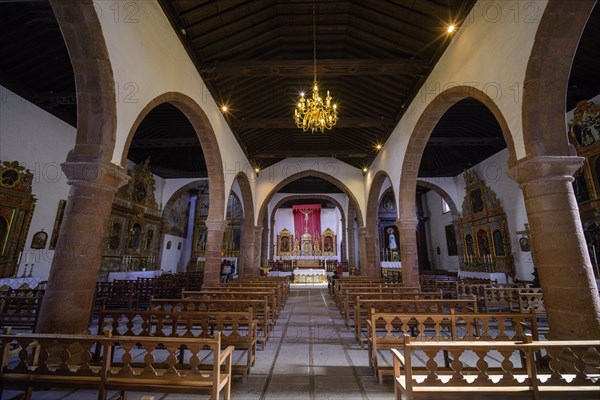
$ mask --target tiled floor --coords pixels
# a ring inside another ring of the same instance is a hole
[[[232,385],[232,398],[245,400],[314,399],[340,399],[349,400],[358,399],[381,400],[394,399],[391,379],[382,385],[378,384],[368,364],[367,351],[361,350],[353,335],[346,327],[326,288],[314,287],[293,287],[285,308],[279,317],[273,333],[273,340],[269,342],[265,349],[257,351],[257,360],[246,383],[241,383],[241,377],[234,377]],[[34,392],[33,400],[96,400],[96,394],[91,391],[63,391]],[[161,400],[204,400],[207,396],[191,395],[129,393],[129,400],[140,400],[146,395],[148,399]],[[12,396],[6,392],[1,400],[9,400]]]

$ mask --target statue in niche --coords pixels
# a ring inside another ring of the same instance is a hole
[[[120,245],[121,235],[121,229],[122,227],[120,223],[116,222],[115,221],[112,225],[111,232],[109,240],[109,248],[112,250],[116,250],[118,249]]]
[[[140,249],[141,245],[141,240],[142,230],[140,225],[136,223],[137,224],[134,224],[130,232],[129,247],[131,249]]]
[[[388,248],[391,250],[397,250],[398,248],[394,232],[392,228],[388,228],[387,232],[388,234]]]

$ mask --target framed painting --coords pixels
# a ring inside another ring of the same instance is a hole
[[[293,236],[290,231],[284,228],[278,235],[277,246],[277,252],[278,256],[287,256],[291,255],[293,240]]]
[[[336,255],[337,251],[337,245],[336,236],[332,230],[328,228],[323,232],[322,237],[323,242],[322,247],[323,250],[322,253],[325,256],[332,256]]]
[[[445,226],[445,233],[446,237],[447,247],[448,256],[456,256],[458,255],[458,251],[454,226],[455,225],[451,224]]]

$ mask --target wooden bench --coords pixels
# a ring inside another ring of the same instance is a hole
[[[477,304],[474,298],[470,300],[466,299],[456,300],[414,299],[410,300],[406,299],[377,299],[365,298],[359,297],[354,310],[354,324],[355,336],[362,349],[367,341],[367,335],[363,336],[363,333],[367,333],[366,326],[373,313],[417,314],[433,314],[454,313],[458,314],[467,313],[473,313],[477,312]]]
[[[183,299],[194,298],[217,299],[235,299],[239,300],[250,299],[266,299],[271,310],[277,318],[281,310],[278,303],[276,294],[274,290],[268,290],[270,291],[262,290],[260,291],[248,289],[243,290],[205,289],[199,292],[182,292]]]
[[[242,375],[242,381],[246,382],[249,373],[256,360],[257,326],[251,312],[229,312],[225,313],[213,312],[169,312],[147,311],[105,311],[101,313],[98,328],[99,335],[108,330],[114,335],[125,337],[164,337],[187,338],[209,338],[220,332],[221,347],[235,346],[235,352],[232,357],[232,372]]]
[[[406,339],[406,335],[410,335],[414,341],[439,341],[443,342],[492,340],[505,341],[524,340],[526,334],[531,334],[537,341],[538,335],[535,315],[531,314],[494,313],[444,314],[420,314],[372,313],[371,318],[368,322],[368,351],[370,363],[379,382],[383,383],[383,375],[391,375],[393,371],[392,360],[386,357],[387,351],[393,348],[401,347]]]
[[[42,296],[36,297],[31,297],[27,296],[23,297],[17,296],[0,297],[0,329],[11,327],[16,327],[34,330],[37,323],[39,312],[43,298]]]
[[[258,325],[260,335],[257,340],[262,345],[263,349],[269,339],[271,330],[276,321],[274,313],[271,310],[266,299],[162,299],[151,299],[150,306],[150,311],[207,312],[247,312],[252,311]]]
[[[395,396],[397,400],[445,400],[484,399],[488,400],[525,399],[537,400],[556,399],[585,399],[590,400],[600,398],[600,343],[596,341],[553,341],[533,342],[529,335],[524,342],[495,342],[491,341],[443,343],[435,342],[415,342],[408,334],[403,345],[404,355],[396,349],[392,349]],[[448,368],[439,362],[443,359],[438,355],[446,350],[454,360]],[[521,363],[514,362],[521,359]]]
[[[364,299],[399,300],[412,300],[419,299],[442,300],[442,292],[440,291],[436,293],[432,292],[422,292],[412,289],[403,290],[403,288],[393,289],[389,290],[387,289],[380,291],[360,291],[356,292],[352,291],[347,292],[344,297],[344,302],[342,306],[342,312],[346,326],[348,328],[352,325],[350,321],[355,315],[355,309],[358,298]]]
[[[0,394],[5,387],[26,389],[25,399],[30,400],[33,390],[50,388],[91,389],[98,391],[98,400],[105,400],[109,389],[120,391],[120,398],[125,400],[127,391],[200,394],[209,394],[213,400],[218,400],[222,391],[226,400],[230,398],[231,367],[233,347],[228,347],[222,352],[219,332],[212,338],[181,338],[119,337],[37,334],[12,336],[1,335],[2,352],[0,362]],[[102,355],[98,360],[92,357],[97,351]]]

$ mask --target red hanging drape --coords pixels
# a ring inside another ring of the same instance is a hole
[[[317,236],[320,238],[321,232],[321,219],[320,215],[321,211],[321,204],[305,204],[303,205],[296,205],[292,206],[294,221],[294,233],[299,240],[302,234],[304,234],[306,225],[305,215],[302,211],[310,210],[311,211],[308,217],[308,232],[314,240]]]

